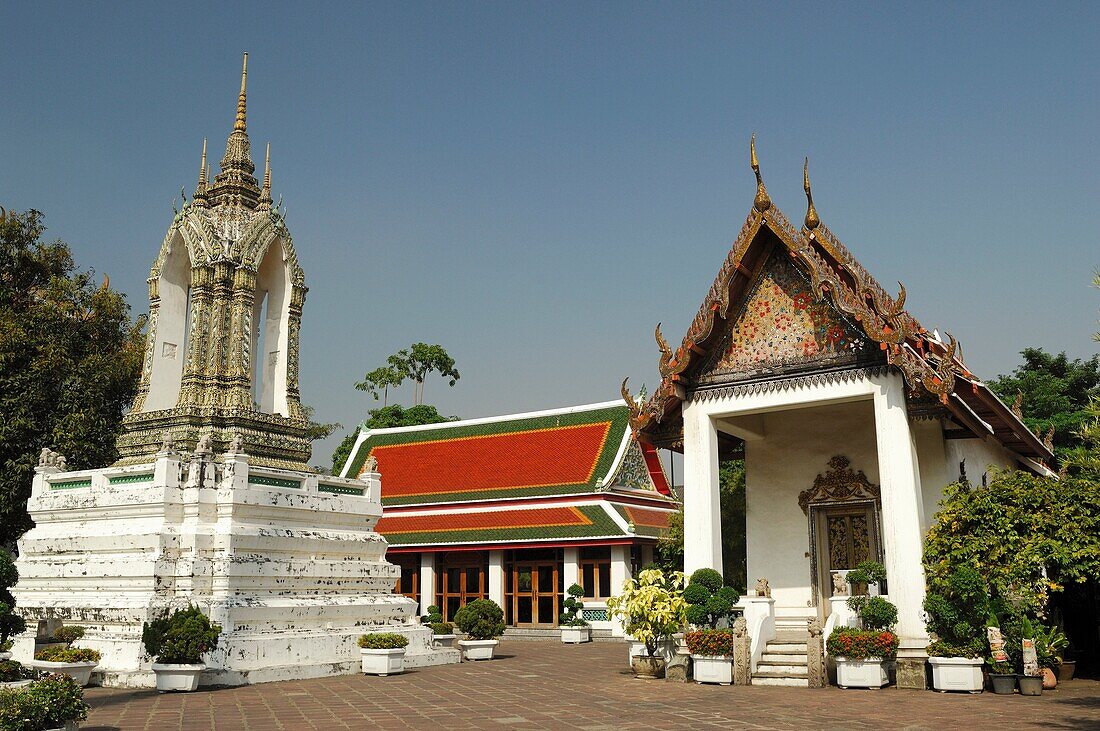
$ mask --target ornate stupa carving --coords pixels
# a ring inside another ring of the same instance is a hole
[[[221,453],[238,432],[255,465],[307,471],[311,450],[298,390],[299,328],[307,288],[281,211],[272,208],[269,145],[262,188],[255,177],[246,119],[247,53],[245,55],[235,119],[217,175],[210,179],[204,140],[198,182],[192,199],[175,215],[148,278],[150,314],[145,357],[137,396],[118,440],[121,465],[152,461],[167,431],[182,449],[193,449],[204,435],[210,437],[216,453]]]

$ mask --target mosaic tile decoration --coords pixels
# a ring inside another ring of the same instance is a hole
[[[708,376],[730,374],[752,375],[761,371],[794,370],[806,365],[820,366],[824,362],[846,363],[856,360],[867,348],[868,342],[856,324],[849,321],[826,301],[815,297],[810,281],[778,247],[770,256],[757,280],[753,285],[733,322],[705,370]]]

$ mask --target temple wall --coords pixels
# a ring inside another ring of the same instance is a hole
[[[809,551],[808,518],[798,505],[798,493],[812,486],[815,476],[828,470],[828,459],[838,454],[848,457],[854,469],[864,471],[871,482],[878,481],[878,464],[872,401],[864,401],[768,413],[764,417],[765,438],[746,442],[746,508],[748,580],[750,588],[758,577],[769,579],[778,615],[805,615],[812,611]]]

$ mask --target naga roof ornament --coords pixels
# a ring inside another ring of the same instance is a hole
[[[755,146],[755,133],[753,133],[750,142],[750,161],[751,167],[755,175],[757,183],[757,191],[754,200],[754,208],[758,211],[762,213],[770,209],[772,204],[769,196],[762,180],[759,163],[757,158]]]
[[[814,206],[808,174],[808,157],[806,157],[804,163],[804,189],[807,200],[807,211],[805,216],[804,225],[807,230],[812,231],[820,225],[820,219]]]

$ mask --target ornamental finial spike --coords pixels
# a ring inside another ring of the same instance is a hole
[[[763,183],[755,148],[755,133],[753,133],[750,142],[750,162],[756,178],[757,184],[757,190],[754,202],[754,208],[760,212],[766,212],[771,206],[770,198]]]
[[[266,146],[265,165],[265,171],[260,198],[258,202],[267,208],[270,208],[272,202],[271,193],[271,178],[270,155],[270,149],[271,145],[269,141]]]
[[[808,175],[808,157],[806,157],[804,163],[804,189],[808,202],[808,206],[805,218],[805,228],[812,231],[820,225],[820,219],[813,203],[810,183]]]
[[[246,51],[243,56],[243,60],[241,86],[239,95],[236,118],[234,125],[234,130],[246,131],[246,92],[247,70],[247,61],[248,55]]]
[[[199,181],[199,186],[205,188],[207,182],[207,139],[204,138],[201,157]]]

